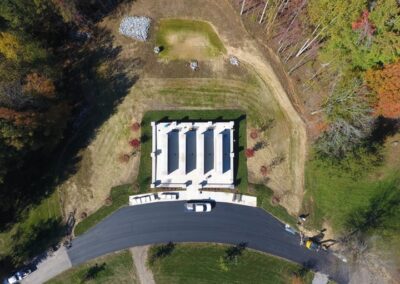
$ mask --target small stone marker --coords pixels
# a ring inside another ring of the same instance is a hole
[[[158,46],[156,46],[156,48],[155,46],[153,50],[155,54],[159,54],[161,52],[161,48]]]
[[[198,68],[198,61],[196,60],[191,60],[190,64],[190,68],[194,71],[196,71]]]
[[[239,62],[238,58],[234,56],[230,56],[229,60],[230,64],[235,66],[239,66]]]

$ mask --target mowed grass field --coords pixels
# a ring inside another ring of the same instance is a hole
[[[179,244],[174,248],[170,254],[155,260],[150,266],[153,272],[156,283],[159,284],[201,283],[208,284],[217,283],[221,284],[226,283],[254,284],[255,283],[275,284],[284,283],[311,283],[313,274],[303,269],[299,265],[271,256],[257,252],[245,249],[241,255],[237,256],[236,261],[228,262],[223,261],[226,255],[226,250],[230,247],[225,245],[207,244]]]
[[[61,221],[61,213],[59,201],[59,196],[57,190],[54,193],[42,200],[40,204],[27,209],[25,218],[21,222],[16,224],[8,230],[0,233],[0,256],[4,257],[13,253],[17,250],[20,251],[20,246],[33,240],[38,239],[34,247],[26,248],[30,250],[21,253],[25,254],[31,254],[40,253],[42,250],[47,248],[47,242],[51,242],[51,239],[56,236],[53,234],[51,226],[57,226]],[[42,234],[41,231],[47,232],[52,234]]]
[[[198,59],[211,58],[226,53],[226,49],[213,28],[209,23],[202,21],[182,19],[161,19],[158,24],[156,34],[156,43],[158,46],[162,46],[163,50],[159,55],[164,58],[175,59],[197,59],[191,57],[195,54]]]
[[[400,197],[400,188],[394,185],[399,184],[400,170],[399,147],[395,148],[391,145],[391,141],[399,140],[400,134],[395,137],[391,138],[385,143],[383,151],[383,164],[376,167],[370,166],[368,170],[363,171],[355,175],[354,172],[313,159],[308,162],[306,168],[306,195],[304,203],[304,208],[306,213],[310,213],[310,224],[318,228],[322,226],[324,221],[328,221],[335,231],[339,233],[346,229],[351,217],[358,212],[362,212],[372,206],[373,199],[379,198],[383,198],[382,194],[387,190],[394,190],[396,195]],[[392,211],[396,209],[389,206],[396,200],[393,200],[388,203],[380,202],[385,208],[376,208],[376,212],[379,209]]]
[[[84,283],[94,284],[97,283],[119,283],[134,284],[139,283],[136,273],[131,255],[129,251],[121,251],[123,252],[114,253],[94,259],[77,267],[71,269],[46,282],[48,284],[61,284]]]

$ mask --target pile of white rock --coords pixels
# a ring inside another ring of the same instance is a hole
[[[148,37],[148,33],[150,26],[151,21],[148,17],[141,16],[133,17],[126,17],[122,19],[119,29],[119,32],[124,35],[141,41],[146,41]]]

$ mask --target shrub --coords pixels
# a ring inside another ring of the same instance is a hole
[[[254,149],[250,148],[247,148],[245,152],[246,157],[249,158],[253,157],[255,153]]]
[[[141,143],[140,140],[135,138],[136,139],[132,139],[129,143],[132,147],[137,148],[139,148]]]
[[[137,132],[140,128],[140,124],[138,122],[134,122],[136,123],[133,123],[131,127],[132,131]]]

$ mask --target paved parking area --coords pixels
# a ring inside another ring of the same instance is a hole
[[[53,255],[48,257],[39,263],[36,270],[26,278],[21,281],[22,284],[41,284],[47,281],[72,267],[70,259],[68,255],[65,247],[60,247]]]

